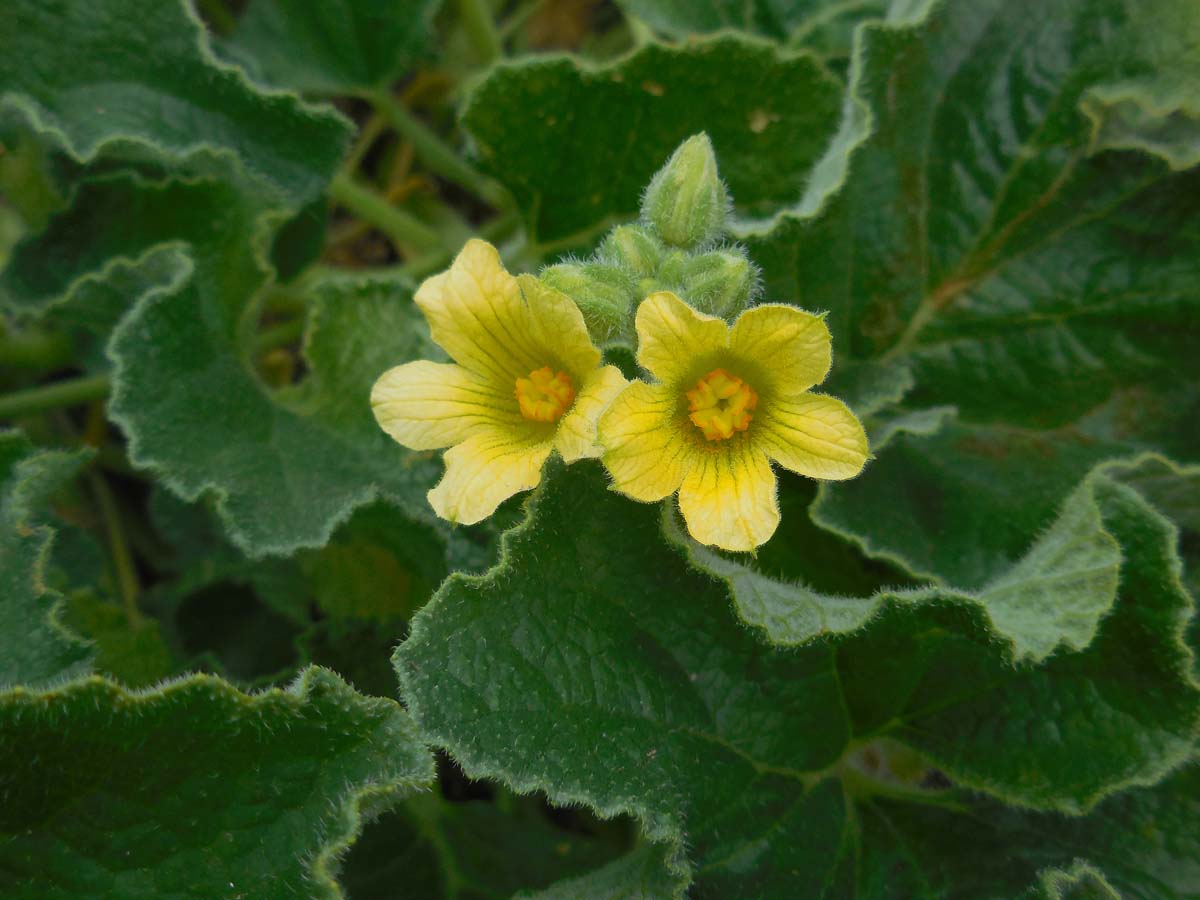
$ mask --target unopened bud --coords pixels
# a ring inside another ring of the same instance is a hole
[[[663,256],[657,275],[658,281],[669,289],[674,290],[677,286],[681,286],[685,270],[689,257],[683,251],[673,250]]]
[[[627,327],[636,298],[636,287],[629,275],[612,266],[594,262],[562,263],[544,269],[539,276],[542,283],[565,294],[573,300],[581,311],[590,334],[597,343],[608,341],[619,335]]]
[[[735,317],[749,305],[757,279],[755,269],[744,255],[733,251],[722,250],[691,257],[686,261],[681,281],[684,297],[692,306],[701,311],[731,319]]]
[[[726,190],[719,177],[713,148],[707,134],[701,133],[686,140],[675,152],[667,163],[652,179],[643,198],[642,213],[644,219],[653,225],[666,243],[676,247],[690,249],[713,239],[723,232],[729,200]]]
[[[612,264],[625,269],[639,278],[653,277],[657,272],[664,250],[660,241],[643,227],[635,225],[623,225],[613,229],[601,245],[598,255]]]

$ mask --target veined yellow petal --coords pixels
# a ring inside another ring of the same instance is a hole
[[[628,383],[616,366],[605,366],[594,370],[583,384],[567,414],[560,420],[555,438],[555,447],[566,462],[570,463],[583,458],[600,456],[602,449],[597,439],[598,419],[613,400]]]
[[[499,391],[495,383],[469,372],[458,365],[416,361],[389,369],[375,382],[371,394],[371,407],[380,426],[399,443],[413,450],[438,449],[462,442],[481,426],[516,426],[522,421],[514,398]]]
[[[515,494],[535,487],[540,480],[542,468],[552,449],[552,441],[544,437],[531,438],[521,435],[518,430],[491,428],[476,432],[465,441],[448,450],[445,455],[446,470],[442,479],[428,494],[428,499],[436,514],[449,521],[468,525],[477,523],[492,514],[501,502]]]
[[[639,364],[665,384],[676,385],[692,375],[698,358],[726,349],[728,345],[728,327],[724,320],[697,312],[671,292],[657,292],[646,298],[639,306],[635,319],[638,341],[637,357]]]
[[[750,551],[769,540],[781,519],[776,496],[776,477],[765,454],[749,441],[726,442],[715,452],[702,454],[683,480],[679,495],[680,508],[689,532],[698,542],[733,551]]]
[[[735,356],[751,360],[759,365],[764,376],[771,381],[774,393],[786,396],[798,394],[823,381],[830,369],[832,358],[830,333],[822,317],[786,305],[764,304],[743,312],[732,326],[730,337],[730,349]]]
[[[752,439],[771,458],[787,469],[815,479],[840,480],[851,478],[859,473],[869,457],[867,438],[860,422],[842,401],[820,394],[807,393],[797,397],[774,398],[761,408]]]
[[[634,381],[619,394],[599,420],[599,439],[604,449],[603,462],[612,477],[614,489],[636,500],[650,502],[663,499],[679,488],[697,452],[680,434],[678,418],[679,397],[667,386]]]
[[[577,383],[584,380],[594,371],[601,361],[601,352],[593,345],[581,312],[574,302],[563,293],[544,284],[532,275],[524,274],[517,277],[529,310],[533,339],[554,361],[556,365],[567,370]]]
[[[422,283],[414,298],[428,321],[433,339],[457,362],[468,370],[507,385],[548,363],[539,353],[529,312],[522,299],[517,280],[504,269],[495,248],[482,240],[472,239],[461,250],[449,270]]]

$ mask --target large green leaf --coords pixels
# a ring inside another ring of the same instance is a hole
[[[186,0],[110,0],[101,4],[82,0],[10,0],[0,7],[0,33],[6,36],[5,52],[0,55],[0,113],[13,112],[38,133],[52,138],[70,155],[83,163],[104,155],[134,160],[157,159],[203,171],[243,169],[269,186],[295,207],[319,193],[343,153],[348,136],[347,122],[330,112],[310,108],[291,95],[257,89],[238,70],[215,61],[199,23]]]
[[[46,524],[48,503],[54,494],[74,475],[83,461],[83,454],[35,449],[20,432],[0,431],[0,617],[4,623],[0,633],[0,685],[49,683],[84,673],[90,668],[92,652],[86,643],[66,630],[59,620],[61,595],[46,585],[46,568],[54,535],[53,529]]]
[[[311,374],[302,386],[273,396],[266,392],[236,354],[232,320],[219,321],[220,301],[198,278],[175,292],[147,296],[114,335],[112,346],[118,376],[109,412],[129,434],[134,462],[155,467],[169,486],[189,499],[210,490],[220,498],[219,509],[236,544],[253,555],[324,544],[336,524],[355,507],[380,494],[404,505],[413,516],[429,518],[422,497],[437,475],[433,459],[404,452],[377,429],[368,407],[369,385],[386,367],[430,353],[406,284],[398,281],[350,282],[323,287],[314,298],[306,354]],[[178,386],[168,394],[153,390],[165,380]],[[218,410],[211,405],[213,397],[224,398]]]
[[[310,375],[301,385],[271,392],[260,382],[248,357],[258,310],[257,295],[270,278],[263,254],[272,222],[260,220],[256,194],[210,180],[150,182],[124,176],[88,183],[77,192],[72,208],[53,221],[45,233],[20,249],[3,286],[18,305],[37,310],[57,304],[80,306],[115,281],[126,288],[120,297],[105,291],[112,303],[138,301],[115,330],[108,350],[115,364],[115,387],[108,412],[129,435],[131,460],[160,474],[165,484],[187,499],[211,492],[236,544],[252,554],[285,553],[302,546],[319,546],[354,508],[379,494],[405,506],[413,517],[430,519],[423,494],[436,478],[437,466],[429,456],[406,453],[378,429],[368,407],[369,386],[386,367],[433,352],[406,280],[331,279],[312,287],[308,331],[304,352]],[[132,214],[131,227],[112,230],[103,223]],[[121,314],[113,307],[109,322]]]
[[[1147,448],[1191,455],[1197,374],[1192,346],[1200,336],[1200,283],[1192,260],[1200,247],[1200,172],[1179,172],[1166,155],[1116,151],[1094,137],[1097,106],[1108,84],[1143,85],[1149,99],[1165,71],[1183,79],[1195,71],[1200,13],[1194,5],[1166,0],[1153,10],[1127,0],[1057,0],[1052,4],[976,0],[960,3],[918,2],[896,5],[886,23],[866,24],[859,31],[843,127],[815,169],[801,204],[766,225],[743,229],[773,297],[828,311],[841,371],[907,369],[914,380],[905,407],[924,420],[921,428],[886,425],[887,411],[876,421],[871,443],[878,456],[857,481],[823,488],[814,514],[818,520],[907,571],[975,589],[999,575],[1026,551],[1089,469],[1099,461]],[[958,407],[961,419],[936,423],[940,403]]]
[[[794,896],[833,883],[856,819],[847,812],[836,778],[857,746],[889,736],[923,752],[955,780],[1028,806],[1078,811],[1129,783],[1152,783],[1190,754],[1200,703],[1181,635],[1192,604],[1171,573],[1178,570],[1171,528],[1130,489],[1107,481],[1095,487],[1095,502],[1125,558],[1120,599],[1086,649],[1066,645],[1043,663],[1020,662],[1023,632],[1036,633],[1037,603],[1000,625],[980,601],[946,592],[892,595],[859,630],[790,650],[773,649],[740,626],[723,587],[695,571],[661,535],[655,509],[633,507],[608,492],[598,470],[579,465],[551,477],[536,497],[530,521],[506,537],[503,562],[483,578],[452,577],[417,618],[396,659],[406,700],[422,728],[475,775],[498,778],[519,790],[545,789],[556,802],[585,802],[603,814],[635,814],[652,840],[688,846],[700,896]],[[1050,625],[1056,610],[1040,609],[1046,627],[1070,634],[1071,623]]]
[[[253,0],[240,18],[235,32],[221,49],[255,75],[272,84],[321,95],[346,94],[354,90],[382,86],[396,78],[426,51],[430,37],[430,20],[441,0],[396,3],[388,0],[338,0],[314,3],[303,0]]]
[[[1192,373],[1198,287],[1193,259],[1200,239],[1195,173],[1175,175],[1165,161],[1135,153],[1093,152],[1091,120],[1079,108],[1090,92],[1108,83],[1153,75],[1194,58],[1198,13],[1194,4],[1165,0],[1151,8],[1131,0],[1057,0],[1053,3],[976,0],[965,3],[911,3],[884,24],[860,28],[844,127],[810,182],[803,204],[767,229],[747,231],[753,254],[767,274],[768,295],[831,311],[830,322],[843,355],[911,357],[923,401],[957,403],[971,418],[1004,418],[1016,424],[1051,425],[1070,420],[1105,398],[1116,384],[1174,367]]]
[[[557,240],[614,219],[636,216],[641,189],[681,141],[696,132],[708,132],[721,162],[721,171],[742,211],[761,214],[793,202],[800,196],[803,172],[820,155],[836,126],[841,89],[810,55],[786,55],[767,45],[727,36],[676,47],[651,44],[612,64],[592,69],[571,58],[530,59],[498,66],[468,95],[462,121],[474,138],[482,163],[512,191],[538,241]]]
[[[433,778],[432,761],[403,710],[391,700],[361,698],[330,672],[312,667],[291,688],[247,696],[218,679],[197,675],[150,693],[131,694],[102,679],[84,680],[41,695],[19,690],[0,698],[0,791],[6,799],[0,814],[0,891],[12,898],[207,898],[243,895],[266,898],[342,897],[334,878],[337,858],[356,837],[362,821]]]

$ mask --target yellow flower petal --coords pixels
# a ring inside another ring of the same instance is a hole
[[[566,462],[570,463],[583,458],[600,456],[602,449],[597,439],[597,420],[617,395],[628,383],[616,366],[606,366],[598,369],[594,369],[578,393],[572,407],[559,423],[555,439],[555,447]]]
[[[753,441],[774,460],[789,470],[815,479],[838,480],[852,478],[860,472],[869,457],[867,438],[860,422],[842,401],[824,395],[809,393],[797,397],[775,399],[762,409],[753,434]]]
[[[674,385],[693,375],[697,359],[725,349],[728,345],[728,327],[724,320],[697,312],[671,292],[658,292],[646,298],[639,306],[635,319],[638,341],[637,359],[640,364],[663,383]]]
[[[517,280],[504,269],[496,249],[484,241],[472,238],[461,250],[449,270],[422,283],[414,298],[427,319],[434,341],[465,369],[507,384],[547,364],[534,338],[530,314],[522,299]]]
[[[823,318],[790,306],[770,304],[755,307],[741,314],[732,327],[730,337],[730,350],[736,356],[752,360],[760,364],[763,375],[772,382],[776,392],[785,396],[797,394],[823,381],[830,369],[832,357],[831,336]]]
[[[556,366],[566,369],[578,383],[590,375],[601,362],[601,353],[592,343],[582,313],[569,297],[557,290],[545,285],[532,275],[524,274],[517,278],[529,309],[533,341],[546,350]]]
[[[678,398],[675,391],[665,386],[634,381],[618,395],[599,421],[599,438],[604,449],[603,462],[612,477],[614,489],[636,500],[650,502],[661,500],[679,488],[696,452],[682,437],[679,425],[674,419],[678,417]]]
[[[512,396],[501,392],[495,383],[471,373],[457,365],[418,361],[398,366],[384,373],[374,384],[371,394],[371,405],[379,425],[399,443],[413,450],[441,449],[463,441],[481,426],[519,426],[522,420]]]
[[[733,551],[750,551],[769,540],[781,519],[776,496],[776,477],[765,454],[748,441],[727,442],[715,452],[701,454],[684,479],[679,494],[680,508],[689,532],[698,542]]]
[[[441,481],[428,494],[428,499],[436,514],[450,521],[468,525],[477,523],[493,513],[500,503],[517,493],[531,489],[540,481],[542,467],[552,450],[552,442],[542,437],[531,439],[501,428],[475,432],[472,436],[445,453],[446,471]]]

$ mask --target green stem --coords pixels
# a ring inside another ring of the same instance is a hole
[[[0,420],[13,418],[81,404],[106,397],[110,389],[111,380],[107,373],[61,381],[0,396]]]
[[[414,155],[431,171],[473,192],[497,209],[505,208],[510,204],[507,192],[503,187],[468,164],[459,154],[431,129],[416,117],[400,102],[387,91],[371,91],[361,96],[368,100],[396,131],[412,143]]]
[[[361,129],[349,154],[342,164],[341,171],[350,175],[357,170],[367,152],[383,131],[386,123],[383,116],[376,110],[369,117]]]
[[[105,479],[94,472],[90,472],[89,480],[101,511],[105,529],[108,536],[113,563],[126,617],[131,627],[136,629],[142,625],[142,617],[137,605],[137,599],[140,589],[133,560],[124,533],[116,500]]]
[[[458,0],[458,9],[461,23],[477,55],[484,66],[489,66],[502,56],[502,47],[486,0]]]
[[[339,204],[387,234],[394,242],[403,246],[412,245],[425,249],[437,247],[443,244],[440,235],[414,216],[392,205],[382,197],[345,174],[337,174],[330,184],[330,196]]]

